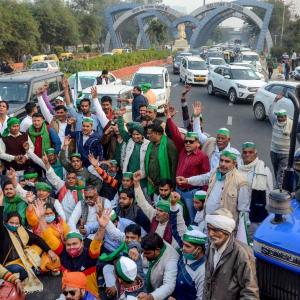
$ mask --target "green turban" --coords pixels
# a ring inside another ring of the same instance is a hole
[[[83,239],[82,235],[80,233],[76,232],[69,232],[66,236],[66,240],[73,238],[77,238],[82,241]]]
[[[253,142],[246,142],[242,144],[242,149],[251,148],[256,149],[256,144]]]
[[[36,172],[32,172],[34,173],[25,173],[23,177],[24,177],[25,180],[33,179],[34,178],[38,178],[38,173]]]
[[[222,135],[226,135],[224,136],[230,137],[231,133],[229,129],[225,128],[222,128],[218,129],[216,133]]]
[[[128,129],[131,134],[132,134],[132,133],[134,130],[141,134],[142,135],[144,135],[144,129],[142,125],[138,122],[131,122],[129,123],[128,124]]]
[[[150,104],[147,106],[147,109],[153,111],[157,111],[158,109],[158,107],[156,105]]]
[[[76,157],[80,159],[81,159],[81,154],[77,152],[73,153],[69,156],[72,158],[72,157]]]
[[[229,158],[235,161],[237,160],[237,154],[229,151],[227,150],[225,150],[221,152],[221,156],[224,156]]]
[[[10,117],[7,121],[7,127],[4,131],[2,135],[3,137],[7,137],[9,133],[9,131],[13,125],[20,124],[20,120],[18,118],[14,117]]]
[[[187,132],[186,137],[187,138],[199,139],[198,138],[198,134],[195,132]]]
[[[39,190],[46,191],[50,193],[51,193],[52,189],[52,187],[48,184],[44,182],[37,182],[35,185],[37,191]]]
[[[46,153],[47,155],[52,154],[56,154],[55,149],[54,148],[50,148],[46,150]]]
[[[152,87],[150,83],[145,83],[140,86],[143,92],[144,93],[146,93],[150,88],[151,90],[151,86]]]
[[[170,202],[165,200],[159,200],[156,206],[156,208],[158,208],[163,211],[169,213],[170,209]]]
[[[89,123],[93,123],[94,122],[93,118],[88,117],[84,117],[86,118],[83,118],[82,123],[85,122]]]
[[[131,172],[124,172],[123,174],[123,178],[133,179],[133,173]]]
[[[284,109],[280,109],[279,111],[275,112],[275,115],[281,117],[287,116],[287,111]]]

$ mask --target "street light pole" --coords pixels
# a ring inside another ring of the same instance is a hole
[[[282,21],[281,32],[281,45],[282,47],[282,43],[284,28],[285,14],[285,4],[283,0],[284,9],[283,7],[283,11]]]

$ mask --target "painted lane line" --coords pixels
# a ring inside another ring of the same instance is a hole
[[[232,123],[232,116],[228,116],[227,123],[227,125],[230,125],[231,127]]]

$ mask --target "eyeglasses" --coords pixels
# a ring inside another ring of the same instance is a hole
[[[63,291],[63,295],[66,296],[69,294],[72,296],[75,296],[76,292],[75,290],[71,290],[69,291]]]
[[[184,143],[187,144],[192,144],[196,141],[194,140],[184,140]]]

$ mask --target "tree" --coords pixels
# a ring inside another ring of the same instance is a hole
[[[83,14],[79,17],[78,22],[79,20],[79,25],[80,39],[83,44],[87,44],[91,45],[94,43],[98,43],[99,39],[100,39],[103,27],[100,23],[100,19],[96,17],[98,16],[93,15]]]
[[[167,30],[168,30],[166,25],[159,20],[155,19],[152,19],[148,24],[149,26],[146,32],[148,35],[151,42],[152,43],[155,45],[160,45],[165,44],[168,38]]]

